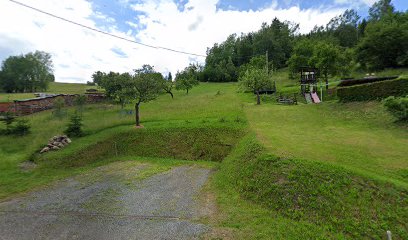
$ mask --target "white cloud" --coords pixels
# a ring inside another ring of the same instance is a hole
[[[155,66],[160,72],[175,71],[185,68],[192,60],[203,62],[204,58],[193,57],[161,50],[153,49],[116,39],[75,26],[16,5],[7,1],[0,1],[0,57],[5,58],[4,54],[19,54],[37,50],[42,50],[52,53],[57,81],[85,82],[90,79],[91,74],[96,70],[125,72],[139,67],[143,64],[150,64]],[[184,12],[180,12],[174,2],[169,0],[155,0],[133,5],[133,9],[147,13],[139,17],[139,22],[125,22],[132,31],[120,32],[114,27],[105,28],[112,33],[130,39],[132,32],[134,38],[146,44],[161,46],[205,55],[207,47],[211,47],[214,43],[224,41],[229,34],[253,31],[259,29],[262,22],[271,22],[274,17],[299,23],[301,32],[308,32],[316,25],[324,25],[334,16],[342,13],[345,9],[312,9],[302,10],[297,7],[293,7],[286,9],[277,9],[275,5],[257,11],[217,10],[216,5],[219,0],[190,0],[187,4]],[[93,12],[91,3],[85,0],[61,1],[57,0],[20,1],[38,8],[75,21],[88,26],[96,28],[96,24],[92,19],[96,18],[105,20],[114,25],[120,19],[112,19],[99,12]],[[127,58],[112,51],[112,48],[125,53]],[[128,0],[122,0],[122,4],[128,4]]]

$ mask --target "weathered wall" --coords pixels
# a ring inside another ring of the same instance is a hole
[[[0,103],[0,112],[5,112],[10,111],[14,112],[18,115],[27,115],[45,110],[52,109],[57,98],[63,98],[66,106],[74,106],[74,100],[77,95],[64,95],[60,95],[47,97],[22,100],[16,100],[11,103]],[[101,94],[86,94],[87,103],[94,103],[101,102],[105,99],[105,95]]]

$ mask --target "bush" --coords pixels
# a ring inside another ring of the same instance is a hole
[[[27,134],[30,133],[30,129],[31,127],[27,119],[18,119],[17,122],[16,126],[12,128],[11,133],[12,134],[22,136]]]
[[[384,101],[384,105],[390,113],[396,117],[399,121],[403,121],[408,122],[408,96],[399,98],[394,98],[396,97],[392,96],[387,98]]]
[[[389,77],[377,77],[358,79],[347,79],[341,80],[340,84],[337,86],[341,87],[358,85],[363,84],[377,82],[391,80],[396,79],[399,77],[397,76],[391,76]]]
[[[0,131],[1,134],[10,135],[21,135],[19,136],[25,135],[29,133],[31,128],[28,122],[28,120],[24,119],[20,119],[16,121],[16,125],[14,127],[13,123],[15,122],[16,117],[12,114],[8,112],[1,117],[0,120],[4,122],[6,126],[6,129]]]
[[[340,101],[344,102],[359,101],[376,100],[385,98],[391,96],[404,96],[408,94],[408,79],[405,78],[401,79],[385,81],[347,87],[337,88],[337,95]]]
[[[53,106],[55,110],[53,112],[54,116],[61,119],[65,114],[63,110],[62,110],[65,105],[65,100],[61,97],[57,97],[54,102],[53,105]]]
[[[67,129],[63,132],[70,137],[79,137],[83,136],[82,125],[82,118],[76,113],[72,116],[71,117],[70,122],[67,127]]]

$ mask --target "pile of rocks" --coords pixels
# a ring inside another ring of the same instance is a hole
[[[45,153],[52,150],[58,150],[62,148],[71,143],[70,137],[69,139],[68,136],[64,135],[60,135],[62,136],[55,136],[49,139],[47,146],[46,146],[39,152],[41,153]]]

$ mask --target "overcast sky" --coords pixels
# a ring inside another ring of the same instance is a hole
[[[324,25],[333,17],[340,14],[348,8],[356,9],[363,17],[375,0],[277,0],[269,1],[249,0],[245,1],[229,0],[75,0],[15,0],[26,4],[88,26],[143,43],[204,55],[207,48],[218,42],[225,40],[227,36],[233,33],[245,33],[259,29],[262,22],[271,22],[274,17],[295,22],[300,24],[300,32],[305,33],[309,31],[316,25]],[[158,49],[153,49],[100,34],[59,20],[20,6],[7,0],[0,0],[0,62],[11,55],[18,55],[37,50],[52,53],[56,82],[85,82],[91,80],[92,73],[98,70],[107,71],[129,72],[143,64],[151,64],[161,73],[175,72],[184,68],[191,62],[203,62],[205,58],[185,55]],[[397,10],[404,11],[408,9],[408,0],[394,0],[393,3]]]

